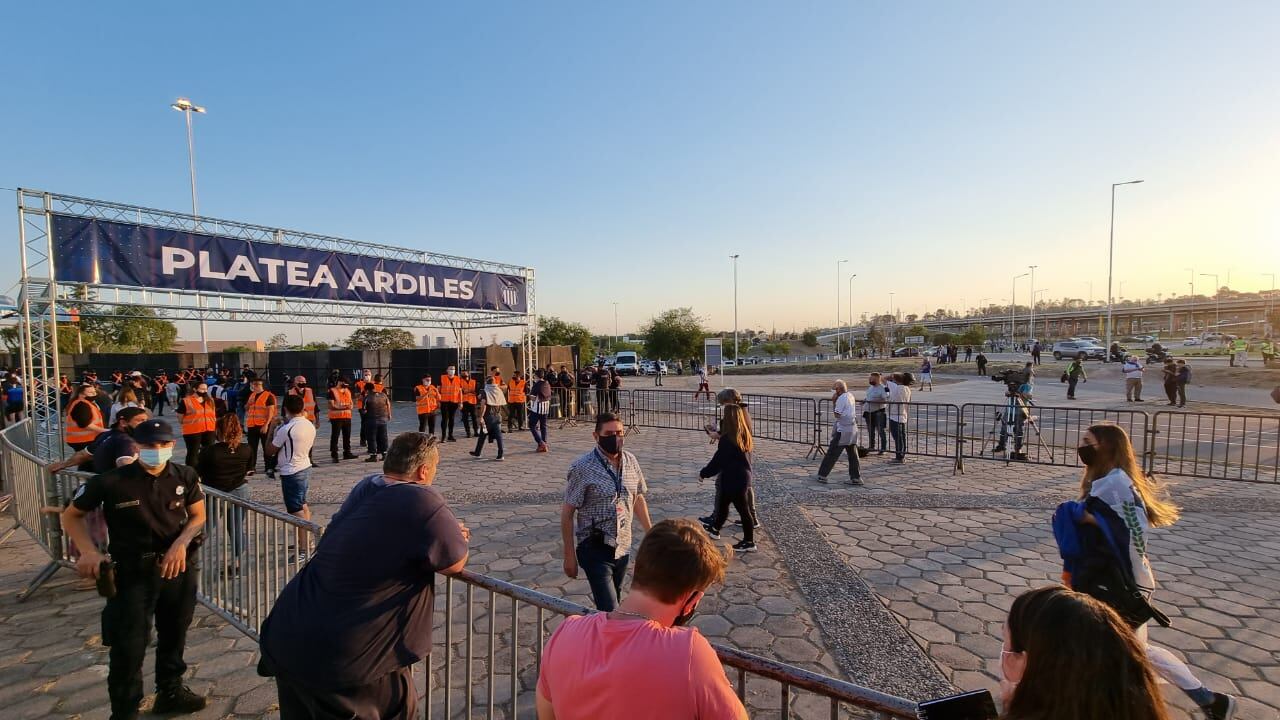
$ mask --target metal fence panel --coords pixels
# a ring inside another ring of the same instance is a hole
[[[912,403],[907,403],[906,442],[906,455],[955,458],[957,453],[956,441],[960,410],[956,405],[936,403]],[[817,402],[818,441],[825,447],[829,442],[834,425],[834,406],[831,399],[825,398]],[[872,439],[869,434],[864,403],[859,403],[856,421],[859,429],[859,443],[864,446],[870,446]],[[887,404],[886,415],[891,419],[895,414],[897,403]],[[885,432],[890,448],[894,448],[892,434],[886,425]]]
[[[632,390],[631,394],[632,410],[632,425],[639,427],[651,427],[682,430],[703,430],[709,425],[717,425],[719,418],[719,407],[713,396],[704,393],[699,397],[696,393],[687,391],[647,390]]]
[[[816,444],[818,438],[816,425],[817,401],[811,398],[754,394],[743,394],[743,400],[751,419],[754,438],[806,444],[811,446]]]
[[[1280,443],[1280,416],[1255,416],[1167,411],[1156,413],[1152,422],[1152,439],[1147,468],[1149,472],[1177,475],[1257,482],[1280,483],[1280,457],[1276,448]]]
[[[1076,451],[1083,433],[1092,425],[1102,422],[1110,422],[1121,426],[1130,437],[1136,455],[1141,459],[1148,450],[1148,415],[1143,411],[1034,406],[1030,408],[1029,420],[1022,425],[1021,452],[1025,454],[1026,463],[1082,467]],[[961,457],[1010,461],[1017,445],[1017,424],[1006,422],[1007,404],[974,404],[963,405],[961,416]],[[999,446],[1002,428],[1006,435],[1005,452],[996,453],[995,448]]]

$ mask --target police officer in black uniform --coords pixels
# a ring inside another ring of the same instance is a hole
[[[139,449],[137,461],[95,476],[80,488],[62,515],[63,528],[82,552],[76,566],[80,576],[99,578],[103,572],[114,573],[114,596],[107,582],[99,582],[100,591],[108,597],[102,616],[103,644],[110,647],[108,685],[113,720],[136,718],[143,695],[143,664],[153,616],[157,633],[156,666],[157,695],[153,711],[157,713],[189,713],[203,709],[208,701],[181,684],[186,668],[183,655],[187,630],[193,618],[198,571],[195,567],[197,540],[205,521],[204,497],[196,470],[170,461],[175,443],[172,427],[163,420],[148,420],[133,429],[133,439]],[[85,516],[102,506],[109,534],[109,560],[100,554],[90,538]]]

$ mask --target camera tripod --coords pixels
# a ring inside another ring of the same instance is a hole
[[[988,435],[999,438],[996,445],[992,450],[993,454],[1004,452],[1007,465],[1011,461],[1027,461],[1027,455],[1019,449],[1025,445],[1025,433],[1014,433],[1018,423],[1029,425],[1034,433],[1039,449],[1048,454],[1052,460],[1053,454],[1045,442],[1038,424],[1030,410],[1035,405],[1021,393],[1014,392],[1009,399],[1006,409],[996,418]],[[1012,452],[1008,451],[1005,445],[1011,435],[1016,448]],[[1006,426],[1013,426],[1006,430],[1004,437],[999,437]]]

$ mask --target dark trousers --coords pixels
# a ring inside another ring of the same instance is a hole
[[[452,438],[454,434],[455,417],[458,411],[459,404],[450,402],[441,402],[441,438]]]
[[[758,513],[754,490],[754,486],[748,486],[746,492],[747,502],[753,518],[758,522]],[[715,493],[711,515],[714,519],[716,508],[721,504],[721,484],[718,476],[715,481]]]
[[[1178,386],[1176,382],[1165,382],[1163,385],[1167,398],[1170,404],[1176,404],[1178,397]]]
[[[248,437],[250,448],[250,471],[256,469],[256,463],[259,446],[264,446],[269,439],[264,432],[266,426],[259,426],[248,429]],[[273,455],[266,454],[264,448],[264,469],[269,472],[276,469],[278,462],[278,457]]]
[[[167,396],[163,393],[159,393],[153,397],[152,408],[151,410],[153,415],[163,415],[163,409],[167,402]]]
[[[155,661],[155,677],[158,692],[178,690],[187,667],[183,659],[187,631],[193,617],[198,572],[189,563],[187,570],[174,579],[161,580],[155,556],[129,562],[117,561],[117,595],[107,601],[102,613],[103,642],[110,647],[109,659],[108,690],[113,716],[133,718],[143,697],[143,664],[150,639],[153,617],[157,638]]]
[[[1068,375],[1068,392],[1067,394],[1068,398],[1074,398],[1079,377],[1078,376]]]
[[[195,467],[197,460],[202,449],[215,443],[215,433],[211,431],[201,433],[183,434],[183,438],[187,451],[185,464],[191,467]]]
[[[521,402],[512,402],[507,405],[508,415],[508,430],[511,431],[519,429],[524,429],[526,423],[525,414],[525,405]]]
[[[587,578],[597,610],[607,612],[615,609],[620,598],[623,581],[630,558],[629,554],[614,559],[614,548],[599,540],[588,539],[578,544],[576,554],[579,566]]]
[[[1020,452],[1022,448],[1024,435],[1025,423],[1024,416],[1019,416],[1019,418],[1013,422],[1014,452]],[[1010,422],[1002,421],[1001,425],[998,448],[1004,448],[1008,439]]]
[[[1178,402],[1180,406],[1185,406],[1187,400],[1186,397],[1186,392],[1187,382],[1179,382],[1177,385],[1177,392]]]
[[[380,421],[376,420],[368,420],[368,427],[367,447],[370,454],[386,454],[389,445],[388,436],[388,423],[384,420]]]
[[[476,405],[472,402],[463,402],[461,405],[462,421],[465,433],[469,436],[474,432],[478,432],[478,426],[476,421],[475,412]]]
[[[896,421],[891,419],[888,421],[890,433],[893,439],[895,453],[895,457],[899,460],[904,459],[907,451],[906,423]]]
[[[331,419],[330,453],[333,458],[338,458],[339,436],[341,435],[343,450],[343,454],[347,456],[351,455],[351,419]]]
[[[534,412],[530,412],[528,421],[529,429],[536,443],[540,445],[547,443],[547,416]]]
[[[360,419],[360,424],[358,433],[359,444],[363,447],[367,447],[370,428],[370,423],[368,419],[367,413],[362,409],[357,412]]]
[[[754,543],[754,530],[755,520],[754,509],[749,496],[750,487],[744,487],[738,490],[726,492],[723,488],[716,493],[716,505],[712,525],[718,530],[722,528],[727,518],[729,505],[731,505],[738,511],[742,521],[744,532],[744,540],[749,543]],[[856,464],[856,451],[853,455]]]
[[[413,683],[411,666],[405,666],[369,684],[354,687],[315,689],[282,676],[276,678],[281,720],[344,720],[348,718],[380,718],[384,720],[413,718],[417,716],[416,707],[417,698]]]
[[[481,434],[477,428],[477,440],[474,452],[476,456],[480,454],[486,441],[497,444],[497,457],[501,459],[504,455],[504,448],[500,417],[495,409],[485,414],[483,420],[485,433]]]
[[[654,386],[662,386],[662,380],[663,378],[661,372],[655,373],[654,380]]]
[[[876,449],[876,440],[878,437],[879,443],[879,450],[883,452],[888,450],[887,423],[887,414],[885,410],[881,409],[867,413],[866,417],[868,432],[868,449]]]
[[[607,389],[598,389],[595,391],[596,399],[596,405],[601,413],[610,411],[609,406],[610,399]]]
[[[418,433],[428,432],[434,436],[435,430],[435,421],[436,415],[433,411],[432,413],[420,413],[417,415],[418,419]]]
[[[838,433],[834,433],[830,444],[825,454],[817,474],[822,478],[826,478],[834,467],[842,452],[848,455],[849,462],[849,475],[850,479],[860,478],[860,463],[855,442],[844,446],[839,445]]]

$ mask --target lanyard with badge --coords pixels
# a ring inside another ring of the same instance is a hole
[[[618,534],[622,534],[630,519],[630,513],[623,499],[626,493],[620,472],[615,472],[613,466],[597,451],[596,458],[613,481],[615,489],[615,506],[617,517],[617,526]],[[624,461],[620,459],[620,464]]]

